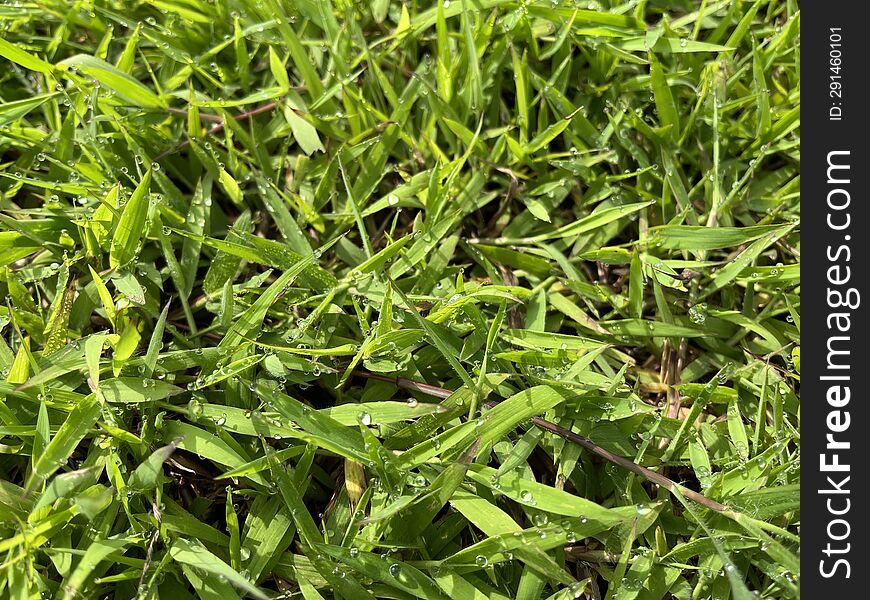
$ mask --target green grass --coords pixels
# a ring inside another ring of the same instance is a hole
[[[0,328],[0,598],[333,598],[693,600],[799,597],[800,365],[799,115],[800,15],[795,0],[602,2],[467,0],[428,2],[121,0],[47,1],[0,6]]]

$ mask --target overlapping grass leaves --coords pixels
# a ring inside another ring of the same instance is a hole
[[[176,2],[10,5],[0,11],[3,91],[0,100],[0,214],[1,382],[0,589],[12,597],[197,597],[639,598],[798,597],[799,445],[799,12],[795,2],[703,2],[676,6],[491,0],[356,3]],[[601,458],[609,452],[683,484],[672,492]],[[598,445],[598,453],[534,427],[530,418],[544,419]],[[678,490],[696,490],[715,501],[704,509]]]

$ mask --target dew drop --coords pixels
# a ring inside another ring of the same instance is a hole
[[[705,323],[707,316],[707,308],[706,304],[702,304],[694,305],[690,307],[688,312],[689,318],[694,324],[701,324]]]

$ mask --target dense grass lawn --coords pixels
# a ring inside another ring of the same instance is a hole
[[[0,451],[0,597],[74,599],[286,598],[699,600],[799,598],[800,364],[799,188],[800,18],[797,1],[371,0],[20,0],[0,7]]]

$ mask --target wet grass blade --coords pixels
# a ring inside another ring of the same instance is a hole
[[[145,172],[142,179],[133,192],[126,204],[114,232],[109,256],[111,268],[116,268],[126,264],[133,259],[145,230],[145,223],[149,205],[149,194],[152,175],[150,169]]]

